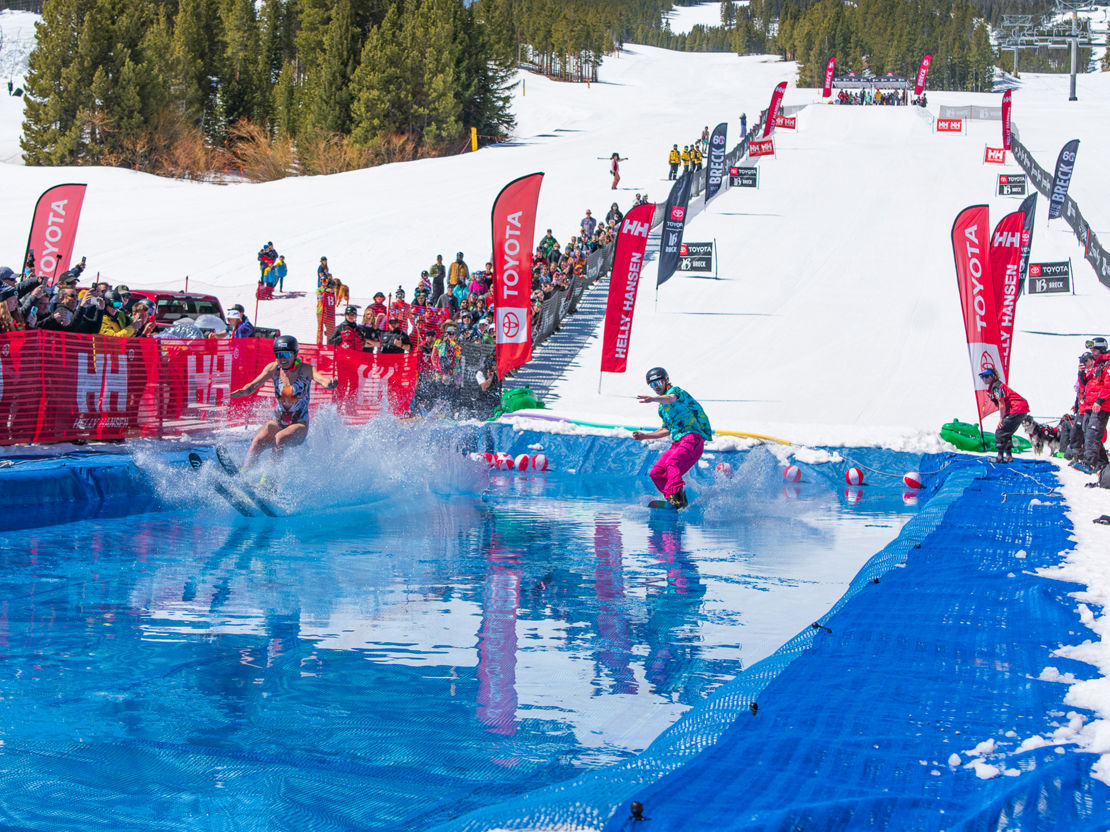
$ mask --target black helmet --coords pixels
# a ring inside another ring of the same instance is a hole
[[[281,335],[276,337],[273,343],[273,349],[275,354],[281,351],[290,351],[296,354],[299,350],[299,344],[296,338],[290,335]]]
[[[1108,346],[1107,339],[1104,337],[1098,336],[1100,337],[1095,337],[1087,341],[1085,345],[1088,349],[1098,349],[1105,353],[1107,352]]]
[[[1088,351],[1080,355],[1079,358],[1080,363],[1085,363],[1085,362],[1094,358],[1093,354]]]
[[[646,381],[649,386],[651,386],[658,381],[670,381],[666,370],[661,367],[654,367],[647,372],[646,377]]]

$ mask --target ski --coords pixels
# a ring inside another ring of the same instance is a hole
[[[242,515],[248,517],[254,517],[255,513],[252,507],[218,480],[213,481],[214,490]],[[193,470],[199,472],[204,464],[200,456],[194,452],[189,452],[188,459]]]
[[[235,480],[236,487],[243,491],[258,507],[266,515],[272,517],[281,516],[281,512],[265,499],[258,495],[254,488],[249,485],[241,475],[240,469],[233,459],[228,449],[221,445],[217,445],[215,451],[217,460],[226,473]]]

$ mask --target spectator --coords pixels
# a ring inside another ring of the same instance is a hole
[[[547,252],[547,260],[550,265],[555,266],[559,264],[562,258],[562,254],[558,242],[555,242],[551,249]]]
[[[36,328],[45,331],[61,331],[65,332],[72,331],[72,326],[74,319],[73,313],[69,307],[64,305],[57,305],[51,314],[37,322]]]
[[[615,226],[619,226],[623,220],[624,216],[620,210],[617,203],[614,202],[606,216],[606,223],[611,223]]]
[[[439,336],[432,347],[432,358],[435,371],[435,380],[441,383],[457,384],[461,352],[461,348],[457,340],[457,325],[452,321],[448,320],[443,325]]]
[[[0,332],[12,332],[25,328],[19,316],[19,300],[18,293],[14,287],[5,284],[0,287]]]
[[[132,296],[128,286],[124,284],[120,284],[116,286],[116,290],[120,295],[123,303],[122,307],[123,311],[129,315],[132,313],[133,306],[141,299],[137,296]]]
[[[260,250],[257,256],[260,269],[260,277],[265,276],[266,272],[271,268],[276,261],[277,257],[272,241],[268,241]]]
[[[685,145],[680,154],[683,170],[683,175],[689,173],[690,169],[690,163],[691,161],[689,145]]]
[[[331,274],[328,265],[327,257],[321,257],[317,272],[318,290],[326,287],[327,283],[331,278]]]
[[[668,158],[668,162],[670,167],[668,179],[671,180],[677,180],[677,175],[678,167],[681,162],[681,155],[676,143],[674,144],[672,149],[669,153]]]
[[[545,258],[548,256],[552,248],[557,245],[557,241],[552,232],[552,229],[548,228],[545,235],[540,241],[539,246],[542,251]]]
[[[597,227],[597,221],[592,216],[591,210],[587,208],[585,211],[585,215],[580,222],[581,229],[588,238],[593,235]]]
[[[25,258],[22,274],[24,278],[28,278],[35,277],[35,255],[34,250],[29,250]]]
[[[151,337],[156,330],[156,323],[151,312],[151,305],[146,301],[140,298],[132,305],[131,310],[132,321],[130,327],[132,332],[128,333],[134,337]]]
[[[414,302],[417,295],[423,290],[425,295],[431,290],[431,282],[429,270],[423,270],[421,273],[420,280],[414,292]]]
[[[430,297],[433,304],[438,304],[440,297],[445,293],[445,282],[447,274],[446,268],[442,261],[443,255],[436,255],[436,262],[430,267],[431,289]]]
[[[463,252],[457,252],[456,260],[452,263],[448,272],[448,285],[453,288],[461,282],[465,287],[469,282],[469,270],[463,258]]]
[[[275,263],[270,269],[270,287],[276,286],[279,291],[283,291],[283,282],[287,272],[287,266],[283,255],[279,255]]]
[[[229,309],[227,315],[228,324],[232,327],[232,338],[249,338],[254,337],[255,328],[246,316],[244,307],[240,304],[236,304]]]
[[[407,333],[403,331],[401,317],[394,316],[389,319],[389,329],[381,335],[381,353],[390,354],[409,353],[412,347],[411,339]]]
[[[490,326],[490,321],[483,316],[478,322],[479,339],[482,344],[492,345],[496,343],[495,335]]]
[[[111,290],[103,296],[104,298],[104,313],[101,319],[99,334],[118,336],[124,333],[125,329],[130,326],[130,318],[122,309],[123,303],[122,298],[117,291]]]
[[[385,302],[385,294],[379,291],[374,294],[372,303],[366,308],[363,318],[363,324],[382,328],[378,326],[378,316],[386,316],[388,311]]]

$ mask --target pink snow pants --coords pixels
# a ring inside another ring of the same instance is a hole
[[[683,490],[684,485],[683,475],[695,464],[702,454],[705,440],[700,434],[692,433],[684,436],[663,453],[650,470],[649,474],[656,487],[666,497]]]

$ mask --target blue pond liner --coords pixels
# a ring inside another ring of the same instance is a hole
[[[1091,667],[1051,655],[1056,646],[1093,637],[1080,623],[1072,586],[1034,575],[1033,570],[1058,564],[1069,547],[1069,527],[1054,468],[1045,462],[995,466],[973,457],[949,457],[939,490],[896,539],[867,563],[832,612],[686,714],[635,759],[467,816],[441,829],[535,828],[564,823],[615,830],[781,830],[886,829],[909,830],[1104,830],[1110,827],[1110,788],[1090,775],[1097,756],[1065,745],[1018,750],[1024,739],[1051,736],[1076,709],[1064,705],[1065,685],[1037,679],[1048,665],[1083,679],[1095,675]],[[993,740],[992,751],[975,754],[976,745]],[[632,815],[632,802],[641,803],[643,823]],[[967,764],[979,759],[986,780]]]

